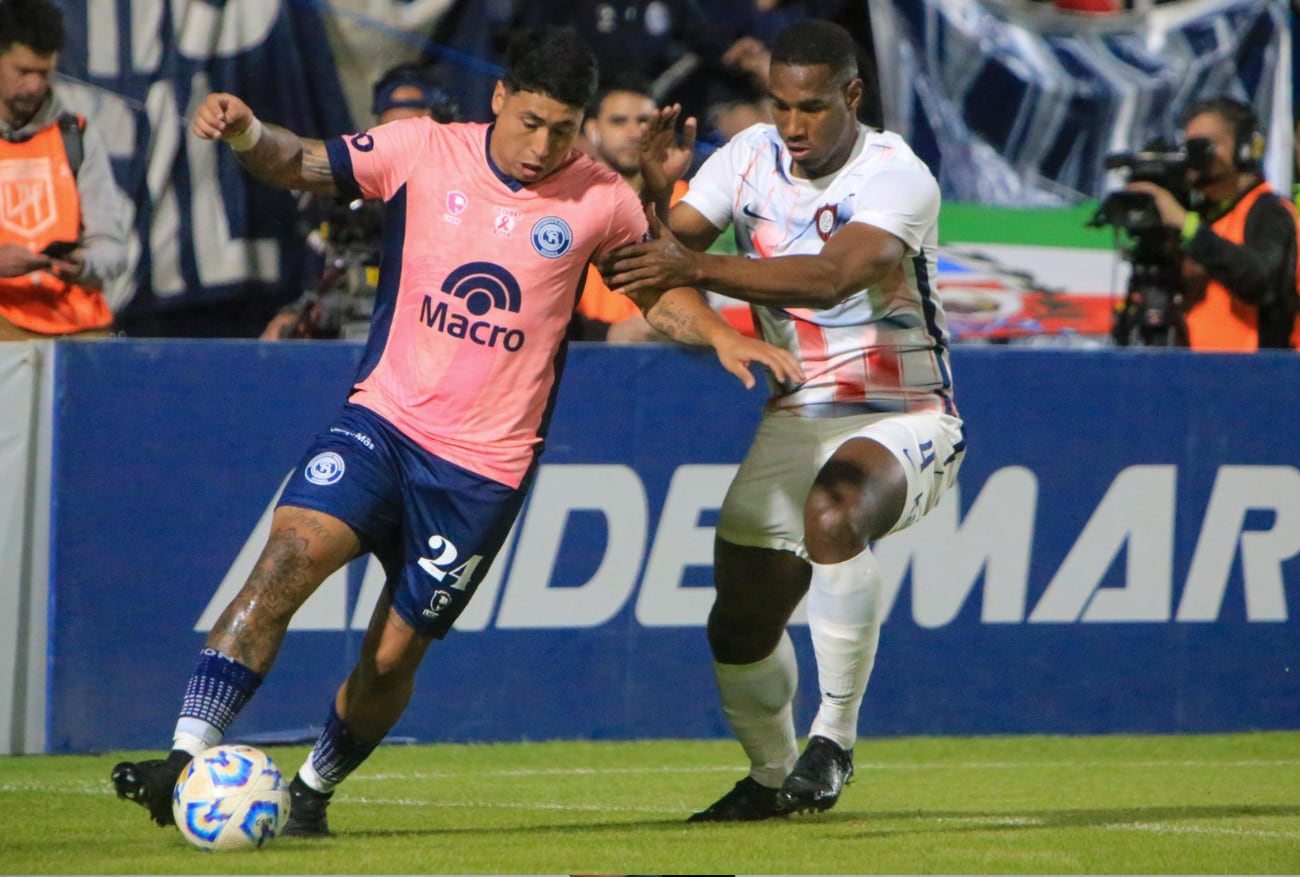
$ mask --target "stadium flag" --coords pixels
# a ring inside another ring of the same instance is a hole
[[[1104,169],[1105,155],[1137,149],[1156,139],[1179,140],[1181,112],[1194,100],[1226,94],[1253,103],[1268,138],[1265,175],[1282,191],[1289,191],[1291,180],[1292,105],[1290,19],[1286,0],[1220,0],[1162,5],[1148,11],[1097,17],[1059,11],[1046,4],[991,3],[978,0],[894,0],[869,4],[887,127],[903,134],[938,176],[945,199],[1010,206],[1060,206],[1100,197],[1120,182]]]
[[[355,127],[339,83],[348,71],[337,69],[321,13],[303,3],[235,0],[219,4],[189,0],[150,4],[110,0],[100,3],[64,4],[69,39],[60,59],[57,87],[66,101],[85,116],[107,142],[116,176],[136,207],[130,245],[131,271],[108,295],[128,317],[269,295],[289,301],[301,292],[305,246],[293,194],[258,185],[248,178],[229,150],[189,135],[194,108],[211,91],[228,91],[244,98],[259,116],[312,138],[344,134]]]
[[[941,207],[937,281],[953,341],[1020,343],[1044,346],[1108,346],[1115,298],[1122,295],[1130,269],[1114,246],[1113,230],[1087,227],[1097,207],[1095,202],[1064,208],[1009,208],[947,202]]]

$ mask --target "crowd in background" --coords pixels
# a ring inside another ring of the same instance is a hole
[[[865,88],[858,110],[859,120],[876,128],[884,125],[869,6],[860,0],[618,0],[608,2],[540,0],[447,0],[408,5],[408,17],[420,23],[416,40],[402,44],[371,22],[335,14],[329,26],[347,31],[333,40],[339,70],[354,71],[341,82],[354,131],[384,120],[377,86],[396,68],[431,96],[424,110],[443,120],[491,122],[490,94],[502,67],[504,49],[515,35],[542,24],[561,22],[574,28],[595,51],[606,90],[614,83],[650,107],[681,103],[683,114],[700,120],[694,169],[711,151],[754,123],[771,121],[766,94],[767,43],[782,27],[807,18],[824,18],[842,25],[856,41]],[[98,233],[103,216],[90,216],[96,235],[67,262],[36,253],[26,265],[35,277],[46,264],[63,283],[88,288],[87,306],[75,314],[9,329],[15,337],[115,332],[135,337],[364,337],[377,257],[378,214],[357,204],[326,205],[304,197],[296,237],[305,257],[271,282],[248,282],[244,291],[189,304],[175,300],[156,307],[157,294],[97,302],[93,288],[114,278],[95,274],[103,260],[94,256],[109,246]],[[610,332],[609,314],[636,311],[615,292],[601,288],[594,270],[570,336],[577,340],[657,340],[633,312],[626,327]],[[1050,6],[1081,14],[1144,11],[1129,0],[1052,0]],[[103,147],[93,125],[83,137],[87,148],[85,178],[108,176]],[[636,188],[635,175],[616,167],[617,157],[591,140],[588,127],[577,144],[595,159],[619,171]],[[70,114],[56,96],[28,124],[38,127],[62,121],[65,132]],[[745,323],[747,310],[714,295],[711,301],[737,325]],[[127,242],[124,235],[112,263],[124,281],[138,266],[122,262]],[[36,129],[16,125],[0,133],[21,141]],[[943,184],[961,171],[933,168]],[[360,64],[343,49],[350,39],[364,61]],[[933,160],[933,141],[916,151]],[[600,101],[587,110],[592,121],[601,115]],[[10,9],[26,6],[24,0],[1,0]],[[115,215],[109,225],[121,229],[127,218]],[[944,164],[954,169],[960,165],[944,152]],[[153,206],[135,205],[137,217]],[[255,188],[259,184],[240,178],[240,184]],[[249,202],[249,223],[258,221]],[[599,310],[607,319],[590,319]],[[284,240],[285,229],[271,232]]]
[[[724,121],[729,107],[761,103],[765,88],[766,62],[764,48],[775,33],[788,24],[811,17],[833,20],[848,29],[862,49],[861,61],[868,59],[872,42],[866,3],[849,0],[713,0],[616,0],[612,2],[571,2],[564,0],[502,0],[486,4],[478,0],[457,0],[431,31],[431,47],[424,60],[459,91],[470,120],[488,121],[489,77],[465,77],[459,57],[448,58],[438,47],[448,46],[499,63],[502,51],[517,30],[560,21],[572,25],[594,49],[603,75],[633,76],[650,83],[650,94],[658,104],[681,103],[685,112],[703,121],[704,142],[720,142],[733,127]],[[864,121],[879,123],[879,98],[873,91],[864,111]],[[865,71],[875,69],[873,63],[859,63]]]

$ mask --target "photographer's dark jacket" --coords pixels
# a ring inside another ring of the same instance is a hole
[[[1297,307],[1297,253],[1300,243],[1295,205],[1279,196],[1263,181],[1242,195],[1223,215],[1199,226],[1194,235],[1184,243],[1184,253],[1205,268],[1209,279],[1204,295],[1192,304],[1186,314],[1190,345],[1194,350],[1251,351],[1261,348],[1285,348],[1291,346]]]

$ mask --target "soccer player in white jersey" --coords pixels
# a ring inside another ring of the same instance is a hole
[[[389,576],[362,644],[358,663],[332,699],[321,736],[290,784],[292,808],[284,834],[306,836],[330,834],[325,812],[334,788],[364,761],[401,716],[411,696],[416,671],[432,641],[443,637],[471,597],[510,530],[534,471],[563,363],[565,333],[589,259],[646,237],[648,224],[639,199],[621,178],[572,147],[596,84],[596,59],[573,31],[553,28],[517,39],[492,100],[496,124],[440,124],[428,117],[396,121],[354,135],[317,142],[260,122],[242,100],[230,94],[210,94],[195,113],[194,134],[229,144],[249,173],[272,185],[324,195],[383,199],[385,218],[375,317],[357,378],[341,414],[310,445],[279,498],[267,544],[248,580],[213,626],[188,683],[167,758],[117,764],[111,776],[118,795],[144,806],[158,825],[171,824],[171,789],[189,758],[218,742],[269,672],[295,612],[330,574],[362,553],[375,553]],[[675,340],[713,347],[725,367],[750,386],[749,364],[761,362],[787,381],[799,373],[789,353],[734,332],[692,288],[636,294],[650,323]]]
[[[789,27],[773,41],[769,89],[775,124],[760,124],[739,133],[705,162],[655,240],[619,249],[605,269],[611,287],[637,292],[691,284],[751,302],[761,335],[799,358],[806,377],[796,382],[774,381],[764,418],[720,510],[715,551],[715,602],[707,622],[723,711],[752,764],[748,776],[691,821],[755,820],[832,807],[852,773],[859,711],[873,664],[879,635],[881,576],[869,544],[920,519],[953,483],[965,449],[963,425],[954,408],[945,317],[934,287],[940,195],[934,176],[897,135],[860,125],[855,112],[863,91],[850,35],[834,24],[812,19]],[[785,625],[805,593],[822,699],[802,755],[798,751],[790,704],[796,689],[796,660]],[[662,214],[665,185],[685,166],[695,124],[687,119],[682,144],[675,143],[675,107],[659,114],[643,149],[646,176]],[[720,256],[702,252],[731,224],[741,256]]]

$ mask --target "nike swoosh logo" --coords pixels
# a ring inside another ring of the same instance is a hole
[[[767,221],[772,221],[771,219],[753,211],[748,203],[742,206],[742,213],[747,216],[760,220]]]

